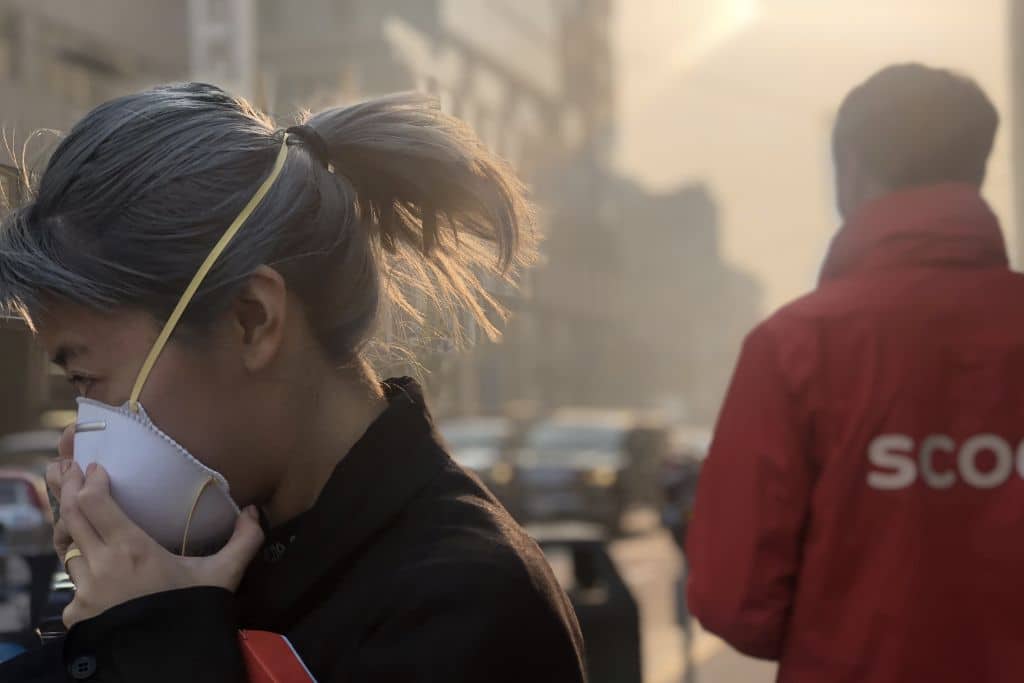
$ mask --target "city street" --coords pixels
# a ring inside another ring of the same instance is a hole
[[[775,665],[751,659],[737,653],[717,638],[704,632],[695,624],[690,663],[685,662],[683,654],[684,640],[683,632],[676,622],[676,602],[677,580],[681,567],[681,558],[677,548],[666,531],[656,526],[653,520],[640,518],[634,526],[634,536],[613,543],[612,554],[624,578],[631,588],[640,605],[643,630],[644,683],[769,683],[774,680]]]

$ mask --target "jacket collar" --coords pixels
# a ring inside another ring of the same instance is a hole
[[[948,183],[894,192],[867,204],[855,213],[833,239],[820,276],[820,283],[870,271],[918,266],[955,267],[1009,267],[1004,240],[996,217],[974,186],[968,184]]]
[[[307,601],[323,599],[321,582],[342,571],[347,563],[397,516],[411,499],[437,475],[446,462],[443,449],[438,446],[431,419],[418,384],[410,378],[385,381],[384,386],[389,405],[338,465],[312,508],[282,529],[270,531],[263,551],[250,566],[239,592],[242,622],[244,626],[284,630],[305,611]]]

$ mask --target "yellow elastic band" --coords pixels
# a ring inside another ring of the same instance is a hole
[[[181,549],[181,556],[186,556],[187,541],[193,516],[201,496],[208,486],[215,482],[213,477],[208,477],[198,489],[187,517],[186,522]]]
[[[138,412],[139,398],[150,373],[182,315],[209,271],[226,247],[260,203],[273,185],[283,167],[287,154],[287,132],[283,140],[272,170],[259,188],[222,236],[203,262],[179,300],[150,351],[136,379],[129,401],[130,410]]]

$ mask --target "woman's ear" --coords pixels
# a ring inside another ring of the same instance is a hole
[[[238,331],[243,351],[243,362],[249,371],[258,371],[270,365],[276,357],[284,342],[288,300],[286,283],[279,272],[262,264],[251,274],[235,298],[232,311],[232,326]]]

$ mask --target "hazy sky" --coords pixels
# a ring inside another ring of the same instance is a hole
[[[999,107],[1003,119],[985,193],[1002,219],[1008,239],[1013,240],[1009,123],[1008,58],[1004,0],[619,0],[617,25],[621,128],[618,159],[622,169],[652,188],[664,188],[689,180],[706,180],[720,203],[725,257],[758,277],[764,286],[766,305],[772,309],[811,288],[830,236],[837,227],[830,177],[829,132],[835,109],[846,91],[887,63],[911,60],[955,68],[977,79]]]

